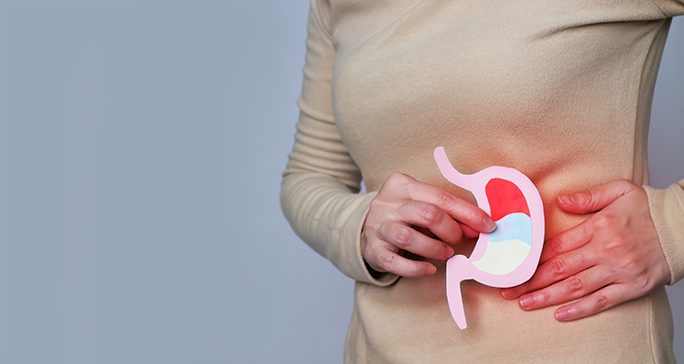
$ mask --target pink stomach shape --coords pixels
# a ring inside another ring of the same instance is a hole
[[[497,227],[492,233],[481,233],[470,256],[456,255],[447,260],[446,275],[446,293],[451,315],[460,329],[467,327],[460,286],[462,281],[471,279],[486,285],[499,288],[516,286],[525,282],[534,274],[541,254],[544,237],[544,221],[543,204],[538,190],[528,177],[514,168],[496,166],[492,166],[470,175],[462,174],[452,166],[443,147],[439,146],[434,151],[434,158],[443,177],[453,184],[469,191],[473,194],[479,207],[490,215],[496,221]]]

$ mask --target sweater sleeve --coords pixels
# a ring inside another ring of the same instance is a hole
[[[669,285],[673,284],[680,280],[684,277],[684,178],[677,183],[671,185],[664,189],[659,189],[646,185],[642,185],[647,194],[650,213],[653,221],[667,261],[671,275]]]
[[[378,192],[360,193],[361,173],[342,141],[336,127],[332,111],[331,86],[334,52],[331,35],[327,26],[328,17],[324,15],[330,9],[324,0],[310,0],[307,27],[306,50],[302,88],[297,101],[299,112],[294,135],[294,143],[282,174],[280,194],[280,204],[283,213],[295,233],[316,252],[330,261],[337,269],[354,280],[386,287],[400,278],[396,274],[387,273],[377,276],[371,274],[361,254],[360,244],[362,231],[371,201]]]
[[[658,7],[666,17],[673,17],[681,15],[684,15],[684,0],[652,0]]]

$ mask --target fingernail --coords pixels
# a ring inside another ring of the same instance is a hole
[[[455,253],[454,249],[451,247],[447,246],[446,251],[447,258],[452,257]]]
[[[522,308],[528,308],[534,303],[535,299],[533,295],[527,295],[520,298],[519,302]]]
[[[511,289],[502,289],[500,292],[502,296],[506,299],[509,299],[513,297],[513,295],[514,291]]]
[[[489,217],[488,217],[484,219],[484,223],[485,227],[489,232],[493,231],[496,227],[496,223]]]
[[[555,312],[555,316],[557,320],[564,320],[570,317],[574,310],[573,308],[561,308]]]
[[[582,205],[586,203],[587,199],[586,193],[582,192],[577,192],[579,193],[568,194],[570,195],[565,195],[562,197],[564,200],[563,202],[567,205],[573,204],[578,205]]]

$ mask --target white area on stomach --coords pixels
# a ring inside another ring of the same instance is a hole
[[[529,253],[531,246],[519,239],[511,240],[488,244],[487,248],[480,260],[472,263],[475,267],[484,272],[497,275],[504,275],[510,273],[522,263]]]

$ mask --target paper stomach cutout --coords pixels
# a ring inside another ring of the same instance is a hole
[[[493,232],[489,234],[488,246],[480,260],[471,263],[480,270],[491,274],[502,275],[508,274],[514,271],[524,260],[528,256],[531,249],[531,236],[532,232],[531,225],[531,220],[529,216],[521,213],[512,213],[496,221],[497,229]]]
[[[456,255],[447,260],[446,281],[446,290],[448,302],[452,316],[459,328],[463,329],[467,327],[460,285],[462,281],[471,279],[489,286],[502,288],[515,286],[525,282],[534,274],[541,254],[544,236],[544,221],[543,204],[538,191],[529,178],[519,171],[510,167],[492,166],[470,175],[462,174],[451,165],[444,149],[440,146],[434,149],[434,157],[441,173],[452,184],[470,191],[474,196],[479,207],[492,216],[498,228],[489,234],[481,233],[470,256]]]

